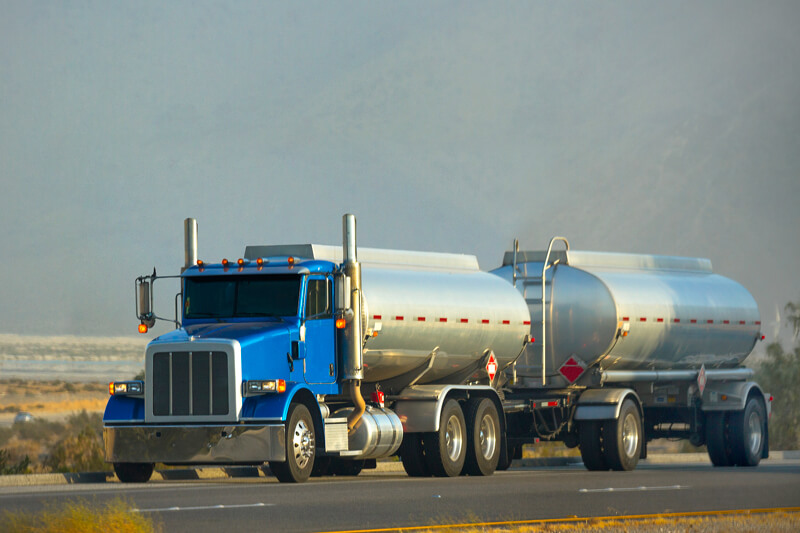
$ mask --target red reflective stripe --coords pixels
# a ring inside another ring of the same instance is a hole
[[[426,318],[421,316],[419,317],[417,317],[417,320],[421,322],[427,321],[426,320]]]
[[[660,322],[664,322],[664,319],[663,318],[659,318],[658,317],[657,322],[662,323]]]
[[[647,320],[647,318],[643,317],[642,316],[639,320],[641,321],[639,322],[646,322]]]
[[[481,322],[483,324],[489,324],[489,320],[487,319],[482,319]]]
[[[677,318],[676,318],[672,321],[675,323],[680,323],[681,319]]]
[[[463,318],[459,321],[462,323],[468,323],[468,319],[467,318]]]
[[[448,319],[443,317],[444,318],[439,318],[439,322],[441,322],[445,323],[449,320]]]
[[[740,322],[739,320],[739,325],[744,325],[747,323],[743,320],[741,320]]]
[[[511,324],[509,320],[504,320],[503,319],[502,324],[507,325]]]
[[[629,321],[629,317],[626,316],[622,318],[622,321],[628,322]]]
[[[523,325],[529,325],[532,323],[529,321],[523,321]]]
[[[708,324],[713,324],[714,322],[715,321],[710,319],[708,320],[707,321]]]
[[[692,319],[689,321],[693,324],[697,323],[697,320],[696,319]]]
[[[724,319],[723,324],[730,324],[730,321],[729,320],[725,320]]]
[[[761,321],[755,321],[755,325],[761,325]]]
[[[378,314],[374,315],[373,314],[373,319],[376,320],[380,320],[382,319],[382,315]]]
[[[400,315],[401,316],[397,316],[396,315],[395,320],[399,321],[403,321],[404,320],[404,316]]]

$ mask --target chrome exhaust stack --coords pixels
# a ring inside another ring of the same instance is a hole
[[[184,220],[185,248],[185,264],[181,271],[182,272],[196,264],[198,259],[198,224],[195,218],[187,218]]]
[[[363,342],[361,314],[361,267],[357,260],[356,227],[355,215],[347,214],[343,216],[343,262],[341,267],[343,275],[342,285],[345,289],[341,291],[343,299],[340,304],[344,309],[343,315],[347,322],[346,327],[340,332],[340,345],[343,358],[342,379],[348,382],[346,387],[347,393],[351,398],[355,407],[348,417],[348,430],[352,432],[359,424],[367,406],[360,392],[361,381],[364,376],[363,353]]]

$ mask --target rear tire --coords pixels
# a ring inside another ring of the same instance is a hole
[[[498,465],[500,453],[500,425],[498,412],[494,404],[489,398],[473,399],[468,403],[465,416],[467,432],[467,451],[464,472],[471,475],[489,476],[494,472]]]
[[[150,480],[154,469],[154,463],[114,463],[113,466],[115,472],[119,480],[124,483],[144,483]]]
[[[429,477],[432,475],[430,470],[427,465],[421,433],[407,433],[403,435],[403,441],[399,452],[403,466],[407,474],[411,477]]]
[[[632,400],[628,399],[623,401],[618,419],[614,420],[608,420],[603,423],[603,443],[605,462],[611,470],[620,471],[629,471],[635,469],[638,463],[642,447],[642,421],[638,407]]]
[[[759,465],[765,443],[765,424],[766,416],[765,409],[761,401],[756,396],[750,396],[747,401],[744,410],[730,413],[729,426],[729,445],[731,454],[729,458],[731,463],[737,466],[750,467]]]
[[[705,436],[708,454],[713,466],[720,467],[732,466],[730,450],[728,444],[728,412],[707,412],[705,423]]]
[[[467,448],[466,439],[467,435],[464,417],[461,407],[456,400],[451,399],[446,402],[442,410],[438,432],[426,434],[424,438],[426,459],[429,468],[433,475],[439,477],[452,477],[459,476],[464,466]]]
[[[605,471],[609,470],[603,451],[603,429],[602,421],[589,420],[591,421],[581,421],[579,428],[579,446],[582,459],[585,467],[591,471]]]
[[[286,446],[287,456],[285,462],[270,462],[270,469],[279,481],[295,483],[305,482],[310,476],[314,465],[316,444],[314,422],[308,409],[304,404],[296,403],[290,407],[286,430]]]

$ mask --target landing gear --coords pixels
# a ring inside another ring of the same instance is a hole
[[[287,456],[285,462],[270,462],[270,469],[280,482],[304,482],[310,477],[315,460],[315,431],[312,417],[305,405],[297,403],[290,407],[286,431],[286,444]]]
[[[114,470],[119,480],[124,483],[143,483],[149,481],[152,475],[154,468],[154,463],[113,463]]]

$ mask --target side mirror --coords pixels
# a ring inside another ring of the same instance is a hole
[[[350,278],[342,273],[335,276],[336,300],[337,303],[336,308],[337,311],[344,311],[350,308]]]
[[[145,276],[136,280],[137,290],[138,296],[136,313],[139,320],[150,329],[156,322],[155,316],[152,311],[152,286]]]

